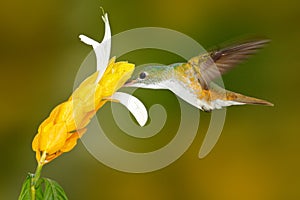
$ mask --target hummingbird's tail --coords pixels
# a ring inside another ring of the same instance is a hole
[[[252,97],[247,96],[240,94],[229,91],[227,91],[226,94],[227,100],[241,103],[248,104],[259,105],[274,106],[273,104],[265,100],[259,99]]]

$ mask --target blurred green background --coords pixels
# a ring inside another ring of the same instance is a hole
[[[0,199],[16,199],[19,193],[27,172],[35,170],[36,162],[30,145],[40,123],[46,118],[53,107],[68,98],[72,91],[74,80],[78,69],[91,48],[79,42],[78,35],[84,33],[94,38],[101,39],[104,31],[103,23],[100,19],[101,14],[100,5],[109,13],[113,35],[132,28],[152,26],[173,29],[192,37],[206,48],[242,35],[253,34],[264,35],[272,39],[272,43],[247,62],[224,76],[224,82],[228,89],[269,100],[274,103],[275,107],[250,106],[232,107],[227,110],[227,117],[221,138],[211,153],[204,159],[198,159],[198,152],[209,123],[209,114],[201,112],[201,122],[197,136],[192,145],[184,155],[171,165],[161,170],[145,174],[128,174],[111,169],[100,163],[90,155],[80,141],[74,150],[58,158],[44,168],[42,175],[58,181],[65,190],[70,199],[143,199],[147,200],[186,199],[207,199],[211,200],[224,199],[300,199],[300,179],[299,90],[300,80],[299,76],[300,16],[300,1],[261,1],[257,0],[247,1],[230,0],[222,1],[198,1],[194,0],[176,1],[165,0],[139,1],[103,1],[97,0],[81,1],[77,0],[57,1],[6,1],[1,2],[0,15],[1,28],[0,35],[0,75],[1,107],[0,144],[1,168]],[[170,105],[177,105],[174,95],[167,91],[140,90],[135,93],[149,107],[158,101],[165,105],[169,115],[179,112]],[[138,64],[150,62],[170,63],[180,61],[174,55],[145,50],[126,55],[123,58]],[[176,117],[168,126],[174,128],[163,129],[161,134],[172,139],[172,130],[176,133]],[[123,135],[116,129],[112,129],[112,135]],[[157,145],[169,141],[162,136]],[[115,126],[112,120],[106,120],[109,126]],[[107,109],[110,105],[106,105],[99,115]]]

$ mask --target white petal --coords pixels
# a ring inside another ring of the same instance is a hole
[[[110,27],[107,12],[102,18],[105,24],[105,32],[104,37],[101,43],[98,42],[84,35],[80,35],[79,38],[85,43],[92,46],[96,55],[97,71],[99,71],[98,76],[96,81],[98,82],[102,77],[105,71],[109,61],[111,48],[111,31]]]
[[[99,81],[104,73],[109,61],[111,49],[111,31],[107,13],[102,17],[102,18],[105,24],[105,30],[104,37],[102,41],[100,46],[96,49],[95,50],[97,62],[97,71],[99,71],[98,80]]]
[[[111,38],[111,31],[109,22],[107,13],[103,16],[102,17],[103,22],[104,20],[105,26],[105,32],[104,36],[103,41],[110,40]],[[111,45],[111,43],[110,41],[109,45]],[[112,46],[109,46],[109,51],[110,49],[110,47]]]
[[[139,124],[140,126],[144,126],[146,123],[148,118],[148,114],[146,109],[144,105],[140,100],[133,96],[129,94],[120,92],[116,92],[112,97],[111,95],[111,99],[117,100],[127,108],[133,115]]]
[[[97,48],[100,44],[100,43],[84,35],[79,35],[80,40],[85,43],[89,45],[93,46],[93,48]]]

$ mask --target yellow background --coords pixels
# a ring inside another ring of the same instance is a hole
[[[100,6],[104,7],[109,14],[113,34],[134,28],[152,26],[173,29],[192,37],[205,47],[213,46],[241,35],[253,34],[264,35],[272,40],[271,44],[247,62],[224,76],[225,88],[245,94],[263,98],[275,103],[275,107],[250,106],[231,107],[227,111],[226,122],[220,139],[213,151],[205,158],[200,160],[197,155],[209,122],[209,114],[201,112],[202,121],[196,138],[189,150],[179,159],[171,165],[161,170],[145,174],[129,174],[110,169],[94,159],[80,142],[72,152],[63,155],[44,167],[42,175],[58,181],[65,190],[70,199],[142,199],[146,200],[187,199],[207,199],[211,200],[226,199],[262,199],[300,199],[300,166],[299,155],[300,151],[299,116],[299,68],[300,4],[297,0],[277,1],[262,1],[258,0],[246,1],[229,0],[223,1],[171,1],[167,0],[137,1],[101,1],[97,0],[75,1],[6,1],[1,2],[0,15],[0,89],[1,93],[0,138],[0,199],[16,199],[19,193],[27,172],[33,172],[36,165],[31,146],[31,142],[41,121],[46,117],[54,106],[68,98],[72,91],[74,79],[81,63],[92,48],[79,42],[78,35],[84,33],[94,38],[101,39],[104,31],[103,23],[100,19],[101,13]],[[145,50],[129,54],[123,58],[138,64],[149,62],[171,63],[179,61],[177,57],[168,54]],[[135,93],[149,107],[158,100],[175,105],[173,95],[166,91],[139,90]],[[177,128],[163,129],[160,134],[172,134]],[[107,120],[106,126],[116,126],[112,120]],[[169,108],[168,113],[171,115],[177,112]],[[112,134],[123,135],[120,131]],[[168,141],[162,137],[162,141]]]

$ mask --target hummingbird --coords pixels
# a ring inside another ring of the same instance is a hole
[[[273,104],[267,101],[247,96],[227,90],[214,83],[213,81],[248,58],[271,41],[267,39],[252,39],[239,42],[232,43],[223,47],[215,48],[192,58],[184,63],[177,63],[168,65],[148,66],[143,66],[135,69],[130,79],[125,83],[124,87],[131,87],[155,89],[167,89],[171,91],[176,95],[188,103],[197,108],[207,112],[229,106],[249,104],[273,106]]]

